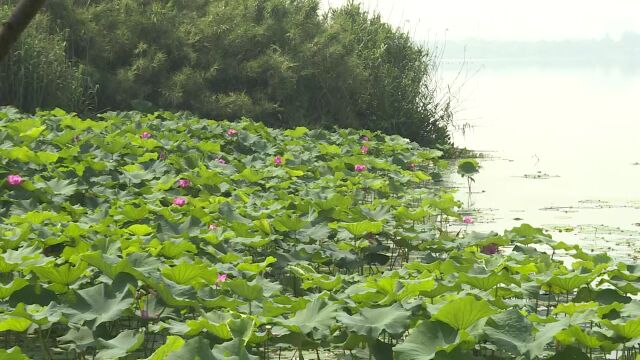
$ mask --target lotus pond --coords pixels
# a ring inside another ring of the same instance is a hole
[[[29,115],[4,107],[0,111],[1,236],[0,251],[0,354],[3,359],[342,359],[414,360],[446,359],[637,359],[640,348],[640,266],[615,261],[606,254],[585,253],[577,246],[555,241],[544,231],[525,224],[500,233],[474,233],[471,219],[460,216],[464,205],[437,181],[448,165],[438,151],[421,148],[397,136],[338,129],[332,132],[305,129],[275,130],[248,120],[232,123],[198,119],[184,114],[108,113],[90,120],[59,110]]]

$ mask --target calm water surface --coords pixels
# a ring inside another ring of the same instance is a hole
[[[452,63],[443,66],[443,81],[464,84],[459,92],[458,121],[471,126],[455,134],[456,144],[472,149],[486,152],[489,158],[481,160],[482,169],[473,185],[469,210],[477,214],[478,222],[473,226],[476,231],[495,230],[499,232],[525,222],[535,226],[542,226],[555,233],[554,237],[564,241],[578,243],[587,248],[610,252],[618,257],[635,258],[640,250],[640,167],[640,99],[640,63],[638,68],[545,66],[520,64],[512,65],[505,62],[472,62],[466,64],[462,75],[457,77],[460,64]],[[457,195],[467,205],[467,191],[463,186]]]

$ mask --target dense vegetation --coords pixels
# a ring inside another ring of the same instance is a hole
[[[473,219],[459,215],[460,202],[434,181],[445,164],[437,158],[441,152],[422,148],[400,137],[352,130],[325,131],[302,128],[279,130],[246,120],[236,123],[211,121],[173,113],[106,113],[91,121],[57,110],[30,116],[8,108],[0,109],[0,217],[0,337],[2,358],[25,359],[23,352],[36,359],[274,359],[297,352],[297,358],[405,360],[446,359],[593,359],[608,354],[619,359],[636,359],[640,334],[640,266],[615,262],[605,254],[587,254],[578,247],[556,242],[541,230],[523,225],[500,234],[471,232]]]
[[[452,117],[449,98],[438,93],[433,75],[434,59],[429,51],[414,44],[407,34],[382,22],[379,16],[371,16],[354,3],[320,15],[318,0],[167,0],[151,1],[129,0],[49,0],[44,13],[31,24],[9,59],[0,64],[0,104],[12,104],[25,111],[61,107],[88,114],[110,110],[137,109],[147,111],[158,109],[188,111],[205,117],[234,120],[244,116],[259,119],[270,126],[283,128],[300,125],[316,127],[347,127],[377,130],[406,137],[426,146],[445,146],[451,143],[447,129]],[[16,0],[0,0],[0,18],[5,18]]]

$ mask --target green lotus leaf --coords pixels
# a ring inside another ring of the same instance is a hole
[[[255,220],[254,223],[257,229],[258,229],[263,233],[267,235],[271,235],[272,231],[271,226],[268,220],[264,219],[258,219],[260,220]]]
[[[568,346],[549,358],[549,360],[588,360],[592,358],[586,354],[580,349],[573,346]]]
[[[413,329],[403,343],[394,347],[393,351],[397,360],[427,360],[434,359],[438,351],[444,350],[448,352],[452,350],[458,342],[458,333],[455,329],[444,323],[437,321],[423,321],[419,326]]]
[[[95,360],[115,360],[126,356],[140,347],[144,341],[144,333],[131,330],[126,330],[121,332],[118,336],[108,341],[101,339],[97,339],[97,345],[100,350],[95,356]]]
[[[308,222],[303,220],[298,217],[290,216],[286,215],[282,216],[276,218],[272,223],[277,230],[282,231],[296,231],[300,230],[306,226]]]
[[[29,117],[27,118],[13,121],[7,124],[6,128],[16,135],[26,132],[33,128],[42,127],[42,119],[35,117]]]
[[[569,292],[574,290],[584,285],[589,284],[593,280],[594,276],[590,274],[583,275],[577,274],[567,274],[569,275],[553,276],[546,282],[547,285],[561,289],[565,292]]]
[[[213,350],[214,358],[222,360],[222,359],[235,360],[256,360],[260,359],[260,357],[249,354],[246,349],[245,345],[241,339],[234,339],[233,341],[227,342],[223,344],[214,346]]]
[[[154,174],[150,172],[143,169],[139,169],[129,168],[129,170],[122,171],[124,176],[131,184],[138,184],[149,180],[155,178]]]
[[[339,194],[333,194],[326,200],[318,200],[314,201],[314,205],[321,210],[329,210],[338,208],[339,209],[343,208],[347,208],[351,206],[353,202],[353,197]]]
[[[66,116],[61,119],[59,125],[65,127],[69,127],[78,130],[84,130],[88,129],[99,130],[106,128],[109,124],[105,122],[97,122],[92,120],[86,119],[88,120],[83,120],[77,117],[73,116]]]
[[[228,202],[224,202],[219,205],[219,212],[222,217],[229,223],[241,223],[249,225],[252,225],[252,221],[238,214],[235,210],[233,206]]]
[[[237,266],[237,269],[241,271],[245,271],[249,272],[253,274],[256,274],[264,272],[269,265],[276,262],[276,258],[269,256],[263,262],[259,263],[242,263]]]
[[[505,232],[504,236],[512,241],[516,241],[524,245],[526,245],[540,241],[546,244],[551,239],[550,235],[546,234],[543,229],[535,228],[528,224],[522,224],[521,226],[512,228],[511,230]]]
[[[597,336],[587,334],[580,326],[573,325],[568,328],[559,332],[555,336],[556,340],[557,340],[564,345],[571,345],[579,343],[589,348],[599,348],[602,342]]]
[[[564,303],[558,304],[552,312],[552,314],[564,313],[570,316],[574,315],[575,313],[582,312],[586,311],[586,310],[595,308],[599,305],[595,302],[589,302],[587,303]]]
[[[164,277],[180,285],[193,285],[194,282],[214,277],[216,271],[211,271],[208,267],[202,264],[195,264],[183,262],[171,267],[165,267],[160,271]]]
[[[431,295],[436,286],[436,280],[431,277],[426,278],[421,278],[410,280],[402,280],[401,282],[403,286],[402,290],[398,293],[398,298],[402,300],[408,298],[412,298],[420,295],[423,296]]]
[[[290,129],[285,131],[284,134],[294,139],[296,139],[302,137],[310,131],[305,127],[297,127],[294,129]]]
[[[508,352],[514,356],[520,356],[527,351],[527,346],[533,339],[532,331],[533,327],[532,323],[526,318],[516,309],[510,309],[492,316],[487,322],[483,330],[487,338],[487,340]]]
[[[462,176],[471,176],[479,172],[479,167],[480,169],[479,163],[474,159],[462,159],[458,161],[457,170],[458,174]]]
[[[391,217],[390,206],[379,206],[374,208],[371,206],[367,207],[367,206],[360,207],[360,211],[364,216],[377,221],[386,220]]]
[[[73,184],[71,180],[62,180],[57,178],[50,181],[44,183],[47,189],[51,191],[53,194],[64,195],[70,195],[74,193],[78,188],[77,184]]]
[[[526,347],[526,351],[524,354],[527,358],[532,359],[544,354],[548,344],[553,341],[556,334],[565,329],[571,324],[571,319],[567,317],[551,323],[548,323],[538,329],[534,336],[533,340],[528,343]]]
[[[361,237],[366,234],[370,233],[372,234],[376,234],[382,231],[383,226],[383,222],[374,222],[366,220],[361,222],[351,223],[342,223],[338,224],[338,227],[346,229],[350,234],[356,237]]]
[[[289,168],[286,168],[285,170],[288,175],[292,177],[300,177],[304,175],[305,173],[304,171],[300,170],[293,169]]]
[[[90,347],[95,347],[95,341],[93,332],[87,326],[83,326],[78,329],[70,329],[64,336],[57,338],[61,348],[70,351],[77,351],[81,352],[85,350]]]
[[[32,269],[42,281],[48,281],[57,284],[68,286],[74,283],[83,276],[88,266],[86,263],[82,262],[76,266],[72,267],[71,264],[67,263],[61,266],[47,266],[35,267]]]
[[[297,312],[292,318],[284,320],[280,320],[280,323],[292,331],[303,334],[307,334],[315,330],[325,334],[334,323],[339,310],[339,306],[318,298],[307,304],[306,308]]]
[[[260,248],[270,243],[273,239],[272,237],[255,237],[249,238],[243,237],[239,237],[234,239],[233,238],[233,242],[241,244],[248,247],[255,248]]]
[[[15,291],[9,296],[9,301],[12,306],[16,306],[21,303],[28,304],[37,304],[42,306],[46,306],[53,302],[60,301],[56,293],[43,287],[41,284],[29,284]]]
[[[221,150],[221,143],[219,142],[204,141],[197,144],[196,147],[200,150],[206,153],[215,154],[219,154]]]
[[[155,351],[152,355],[144,360],[164,360],[168,358],[169,354],[182,348],[185,343],[185,340],[178,336],[168,336],[166,342]]]
[[[432,212],[427,208],[420,208],[414,211],[411,211],[405,207],[401,207],[396,210],[395,217],[400,220],[422,221],[426,217],[432,215]]]
[[[304,228],[296,232],[295,237],[306,243],[315,242],[319,242],[328,239],[332,231],[326,224],[320,224],[318,225]]]
[[[263,292],[264,290],[262,286],[258,284],[252,284],[248,282],[244,279],[232,279],[234,280],[229,280],[224,283],[224,286],[229,288],[232,292],[243,298],[251,301],[259,299],[263,297]]]
[[[441,211],[444,215],[455,217],[460,216],[453,210],[456,208],[462,206],[462,204],[460,201],[456,200],[453,194],[446,193],[442,193],[436,198],[428,198],[422,201],[422,206],[429,206]]]
[[[31,325],[33,321],[20,317],[14,317],[0,316],[0,332],[8,331],[23,332],[27,330]]]
[[[246,168],[241,172],[234,177],[234,178],[243,179],[251,183],[256,183],[260,181],[266,177],[266,173],[256,170],[250,168]]]
[[[315,276],[309,276],[303,281],[302,288],[307,289],[313,287],[317,287],[321,289],[330,291],[342,286],[343,278],[339,275],[334,277],[327,275],[319,275]]]
[[[605,281],[612,285],[617,289],[623,293],[626,294],[635,295],[639,293],[640,293],[640,284],[636,284],[635,280],[634,282],[623,280],[609,279]]]
[[[6,285],[0,285],[0,299],[5,299],[9,297],[15,292],[21,289],[29,284],[29,282],[21,278],[15,278],[12,282]]]
[[[319,145],[318,143],[318,148],[323,155],[338,155],[342,153],[342,149],[336,145],[320,143]]]
[[[48,220],[52,221],[67,222],[71,220],[69,216],[62,214],[58,214],[54,212],[46,211],[39,211],[35,210],[19,216],[17,215],[12,215],[8,222],[18,223],[41,224]]]
[[[187,341],[178,349],[170,352],[165,359],[168,360],[184,360],[188,359],[201,360],[221,360],[225,359],[214,355],[211,349],[209,342],[204,337],[196,337]]]
[[[606,319],[601,321],[601,323],[618,334],[628,339],[635,339],[640,338],[640,317],[633,320],[624,321],[622,320],[617,320],[611,321]]]
[[[364,335],[372,339],[377,339],[383,331],[391,335],[398,336],[402,334],[408,329],[411,313],[403,309],[400,304],[396,303],[391,306],[380,308],[366,308],[359,310],[353,317],[344,313],[337,314],[337,320],[341,322],[348,330],[360,335]]]
[[[139,163],[143,163],[152,160],[157,160],[159,155],[158,154],[157,152],[148,152],[143,155],[137,158],[136,161]]]
[[[211,296],[203,297],[202,291],[215,291],[212,289],[204,288],[200,290],[199,294],[201,297],[198,301],[203,304],[204,307],[211,309],[225,308],[231,310],[235,310],[239,307],[245,304],[245,302],[235,298],[231,298],[223,295],[213,297]]]
[[[125,310],[129,309],[134,300],[127,283],[124,277],[120,276],[114,280],[112,285],[101,284],[88,288],[76,291],[78,298],[78,302],[73,305],[69,320],[70,322],[82,324],[90,320],[92,330],[102,323],[115,320],[119,318]]]
[[[183,256],[188,253],[196,253],[197,249],[195,245],[188,241],[172,240],[163,242],[160,248],[159,253],[167,258],[171,258],[175,259]]]
[[[16,346],[15,346],[11,348],[7,350],[8,349],[0,349],[0,357],[5,360],[30,360],[30,358],[24,354],[22,352],[20,348]]]
[[[43,151],[41,151],[36,153],[37,158],[39,161],[39,163],[45,164],[49,164],[54,163],[58,160],[59,156],[59,154]]]
[[[128,227],[127,230],[133,234],[137,236],[144,236],[149,234],[153,232],[153,228],[147,225],[143,224],[135,224]]]
[[[206,330],[206,331],[215,336],[221,339],[226,340],[232,339],[232,334],[230,330],[227,322],[215,323],[206,318],[200,318],[197,320],[187,320],[185,324],[189,329],[184,335],[188,336],[192,336],[197,335]]]
[[[486,291],[494,288],[500,284],[512,284],[518,282],[514,279],[507,273],[503,271],[497,273],[493,272],[487,275],[469,275],[465,273],[461,273],[459,277],[459,282],[465,284],[470,285],[478,289]]]
[[[0,154],[4,157],[8,159],[15,160],[26,163],[38,159],[36,153],[26,147],[15,147],[17,148],[4,149],[0,150]]]
[[[472,296],[465,296],[450,301],[441,307],[437,313],[433,315],[434,318],[448,324],[457,330],[465,330],[479,320],[497,312],[495,311],[486,300],[476,300],[476,298]]]

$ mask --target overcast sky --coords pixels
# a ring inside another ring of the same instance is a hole
[[[417,40],[442,41],[446,36],[446,40],[460,40],[470,38],[478,38],[492,40],[558,40],[572,38],[601,38],[608,35],[616,38],[625,31],[640,32],[640,0],[457,0],[359,0],[367,9],[379,11],[385,20],[412,33]],[[323,8],[345,4],[348,0],[321,0]]]

